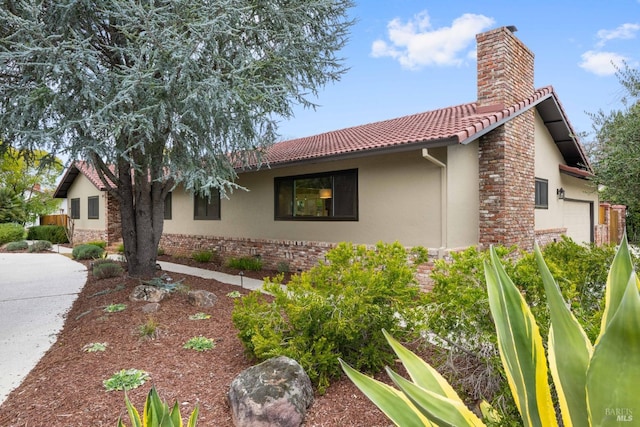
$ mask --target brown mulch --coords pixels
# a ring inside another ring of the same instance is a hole
[[[129,302],[128,297],[134,287],[140,283],[138,279],[125,277],[97,280],[89,272],[87,282],[66,317],[65,324],[55,343],[17,389],[12,392],[0,407],[0,426],[114,426],[121,414],[128,425],[123,391],[106,392],[103,381],[122,369],[136,368],[149,372],[151,379],[146,384],[127,393],[140,412],[151,384],[155,385],[162,399],[171,404],[178,400],[184,420],[198,403],[200,410],[198,426],[233,426],[226,396],[230,384],[235,376],[255,363],[247,358],[231,319],[234,299],[226,295],[232,291],[248,292],[235,286],[196,277],[167,273],[175,281],[181,280],[191,289],[205,289],[216,294],[219,302],[212,308],[204,309],[191,306],[184,292],[176,292],[162,302],[159,311],[153,314],[144,314],[141,309],[144,303]],[[304,426],[388,426],[392,424],[349,380],[344,378],[332,384],[324,395],[317,395],[306,417]],[[211,351],[199,352],[182,348],[189,338],[200,335],[215,339],[216,345]],[[159,335],[152,339],[140,337],[139,329],[151,316],[159,325]],[[84,352],[82,347],[93,342],[108,342],[105,352]],[[105,313],[103,307],[113,303],[126,303],[126,310],[116,313]],[[211,313],[211,319],[189,321],[189,316],[197,312]],[[249,276],[259,278],[274,272],[244,273]],[[169,259],[175,262],[192,263],[187,259]],[[113,290],[107,294],[100,294],[106,290]]]

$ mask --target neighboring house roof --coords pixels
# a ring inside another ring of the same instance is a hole
[[[100,178],[94,167],[85,161],[75,161],[69,166],[55,191],[53,197],[56,198],[66,198],[69,189],[77,177],[81,172],[99,191],[105,191],[116,186],[109,181],[110,187],[105,186],[100,179]],[[111,166],[112,171],[115,169]]]
[[[474,102],[329,132],[307,137],[278,142],[268,149],[263,159],[271,167],[283,166],[315,160],[332,160],[338,157],[359,156],[386,151],[402,151],[419,147],[431,147],[455,144],[467,144],[531,108],[536,108],[568,165],[580,169],[591,170],[587,157],[578,141],[552,86],[548,86],[537,90],[532,96],[512,106],[503,109],[488,111],[486,107],[479,112]]]

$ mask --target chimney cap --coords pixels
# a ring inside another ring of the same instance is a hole
[[[517,27],[514,25],[508,25],[510,26],[506,26],[506,27],[509,31],[513,33],[517,32]]]

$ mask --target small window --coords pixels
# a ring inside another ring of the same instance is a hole
[[[164,219],[167,220],[171,220],[172,218],[172,192],[170,192],[166,195],[164,203]]]
[[[92,197],[88,197],[88,219],[98,219],[99,217],[99,196],[90,196]]]
[[[351,221],[358,220],[358,194],[357,169],[323,173],[276,178],[274,182],[275,186],[275,220],[328,220]]]
[[[73,198],[75,199],[71,199],[70,214],[72,219],[79,219],[80,217],[80,199],[78,198]]]
[[[548,209],[548,180],[544,179],[536,178],[535,183],[535,208],[544,209]]]
[[[194,220],[220,220],[221,217],[220,212],[220,198],[219,191],[212,189],[210,198],[196,194],[194,197]]]

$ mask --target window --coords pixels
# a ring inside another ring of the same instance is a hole
[[[331,220],[354,221],[358,219],[357,169],[315,174],[275,178],[275,220]]]
[[[88,197],[88,219],[98,219],[99,217],[99,196],[90,196],[92,197]]]
[[[220,211],[220,198],[218,190],[212,189],[210,198],[196,194],[194,196],[194,220],[218,220],[221,218]]]
[[[548,180],[539,178],[536,178],[535,183],[535,208],[548,209]]]
[[[172,218],[172,192],[169,192],[166,196],[164,203],[164,219],[167,220],[171,220]]]
[[[80,217],[80,199],[78,198],[73,198],[75,199],[71,199],[70,213],[72,219],[79,219]]]

